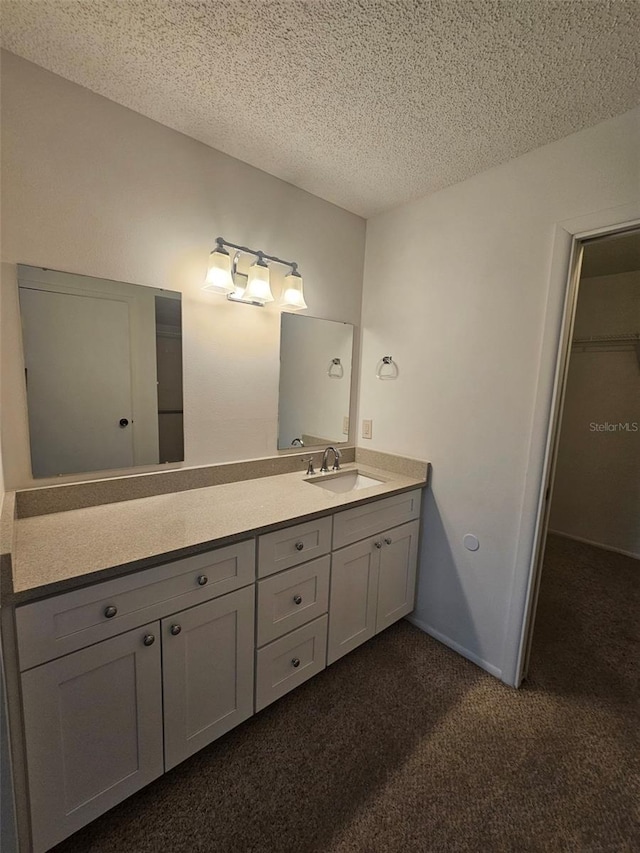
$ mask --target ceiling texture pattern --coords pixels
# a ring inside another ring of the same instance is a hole
[[[294,0],[2,0],[2,43],[7,49],[85,87],[364,217],[439,189],[547,143],[631,109],[639,100],[640,2],[633,0]]]

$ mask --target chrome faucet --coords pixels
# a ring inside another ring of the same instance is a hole
[[[340,466],[339,461],[341,454],[339,450],[332,446],[329,446],[325,449],[322,460],[322,464],[320,470],[321,473],[325,473],[329,471],[328,464],[328,456],[329,452],[333,452],[334,456],[334,462],[332,470],[336,471],[340,470]]]

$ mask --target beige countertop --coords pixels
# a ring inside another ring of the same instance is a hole
[[[343,470],[358,470],[383,481],[380,485],[340,494],[311,485],[307,480],[332,475],[318,475],[309,479],[298,473],[284,474],[26,518],[15,520],[12,560],[12,598],[16,602],[85,583],[158,563],[160,557],[179,557],[212,545],[220,545],[288,524],[324,515],[395,493],[426,486],[426,480],[354,463],[343,466]]]

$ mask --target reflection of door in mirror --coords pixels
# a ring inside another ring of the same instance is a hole
[[[351,369],[353,342],[353,328],[350,324],[309,317],[305,315],[283,313],[281,319],[278,449],[299,446],[335,444],[347,441],[350,403]]]
[[[133,456],[129,308],[126,302],[93,297],[28,289],[21,289],[20,297],[23,328],[33,471],[40,477],[70,471],[131,467],[134,463]],[[123,427],[120,420],[129,422]]]
[[[32,466],[34,477],[122,468],[183,459],[181,323],[180,293],[18,265]]]

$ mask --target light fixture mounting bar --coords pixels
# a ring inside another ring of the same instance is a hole
[[[221,237],[216,237],[216,243],[218,247],[228,247],[238,251],[250,254],[256,257],[268,260],[296,270],[298,265],[296,262],[288,261],[280,258],[276,256],[270,255],[260,250],[255,250],[248,247],[232,243],[227,241]]]

